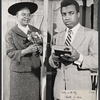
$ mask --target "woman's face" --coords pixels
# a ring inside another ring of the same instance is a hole
[[[28,8],[24,8],[22,9],[19,11],[18,11],[16,15],[17,17],[18,24],[23,25],[21,26],[26,26],[30,21],[31,17],[30,10]]]

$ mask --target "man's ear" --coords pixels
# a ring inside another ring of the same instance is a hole
[[[80,13],[78,11],[78,19],[80,17]]]

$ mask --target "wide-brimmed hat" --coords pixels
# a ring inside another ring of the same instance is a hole
[[[12,15],[16,15],[17,12],[26,7],[29,9],[31,14],[35,12],[36,11],[38,7],[37,4],[30,2],[19,2],[21,3],[17,3],[12,5],[8,8],[8,12]]]

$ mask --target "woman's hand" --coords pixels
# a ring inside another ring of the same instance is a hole
[[[43,53],[43,47],[42,46],[38,46],[38,50],[40,55],[44,54]]]
[[[29,45],[31,46],[27,47],[27,51],[30,53],[36,52],[38,48],[38,45],[36,44],[32,44],[34,45]]]
[[[21,52],[21,56],[24,56],[25,54],[37,52],[38,48],[38,45],[36,44],[34,44],[27,47],[27,48],[22,50]]]

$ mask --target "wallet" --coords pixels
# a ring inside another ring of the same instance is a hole
[[[64,49],[68,47],[67,46],[57,45],[53,45],[52,48],[53,49],[56,56],[60,56],[62,54],[66,54],[64,53],[71,54],[71,51],[70,50],[66,50]],[[70,49],[69,46],[68,48]]]

